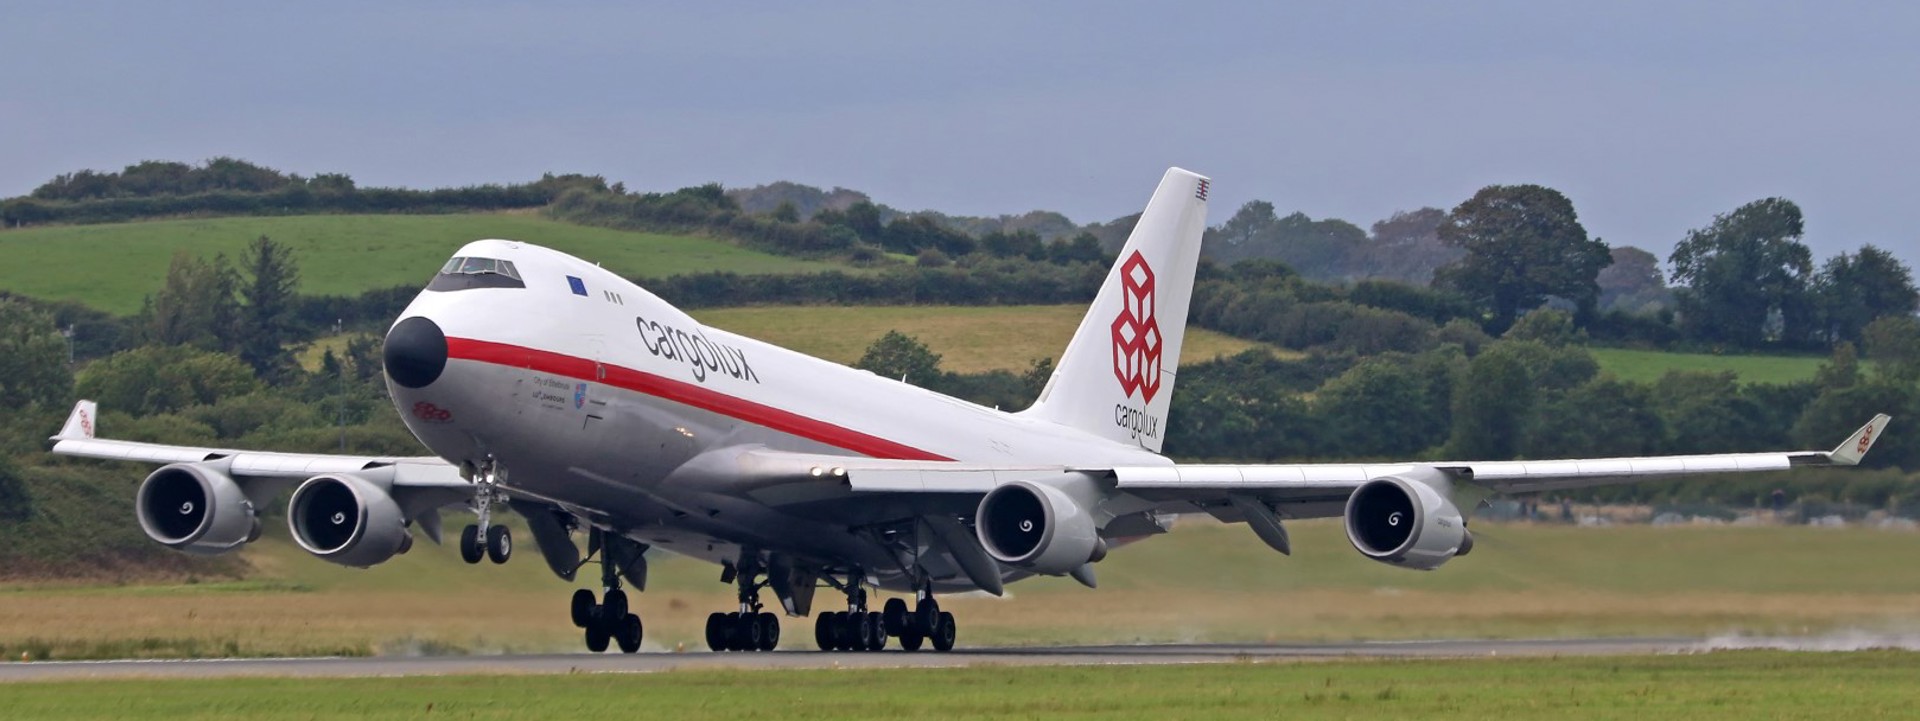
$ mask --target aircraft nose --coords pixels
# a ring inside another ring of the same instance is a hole
[[[401,386],[412,389],[422,388],[434,382],[444,370],[448,357],[448,345],[443,331],[437,324],[425,317],[416,316],[401,320],[389,333],[384,343],[383,361],[387,375]]]

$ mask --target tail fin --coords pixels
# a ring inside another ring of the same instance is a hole
[[[1209,179],[1174,167],[1167,171],[1039,398],[1024,414],[1158,452],[1162,446],[1205,223]]]

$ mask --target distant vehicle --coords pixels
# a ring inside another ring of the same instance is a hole
[[[1161,454],[1209,194],[1209,179],[1175,168],[1167,172],[1038,400],[1024,412],[1002,412],[705,326],[645,290],[589,262],[531,244],[485,239],[460,248],[391,327],[383,349],[388,388],[408,428],[438,457],[400,458],[276,453],[149,444],[97,438],[94,403],[81,401],[55,440],[54,453],[165,464],[138,487],[137,520],[153,540],[190,553],[226,553],[258,538],[260,505],[295,483],[287,514],[294,539],[312,555],[347,566],[372,567],[410,549],[415,529],[440,542],[441,508],[466,502],[478,515],[457,540],[467,562],[508,559],[512,537],[489,513],[503,502],[525,517],[546,563],[564,581],[597,558],[603,594],[577,589],[571,615],[592,651],[639,649],[644,631],[622,588],[645,589],[650,547],[711,561],[738,591],[738,608],[709,616],[705,637],[714,650],[772,650],[780,642],[780,620],[761,600],[769,589],[786,616],[816,615],[814,644],[822,650],[953,648],[957,625],[935,593],[978,589],[1000,595],[1006,583],[1035,575],[1067,575],[1094,587],[1094,567],[1116,545],[1166,532],[1174,514],[1203,513],[1245,524],[1274,550],[1291,552],[1283,520],[1342,516],[1351,545],[1372,560],[1412,569],[1435,569],[1474,545],[1458,500],[1470,489],[1521,492],[1627,482],[1644,477],[1857,464],[1890,419],[1879,415],[1833,451],[1547,461],[1260,465],[1178,465]],[[815,614],[815,592],[823,586],[844,596],[844,606]],[[868,588],[908,593],[875,610]]]

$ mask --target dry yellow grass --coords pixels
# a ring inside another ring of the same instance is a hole
[[[1087,309],[1080,305],[965,307],[950,306],[796,307],[777,306],[710,309],[692,312],[703,323],[836,362],[851,364],[886,331],[895,330],[916,337],[942,356],[942,369],[967,373],[997,370],[1023,371],[1037,358],[1058,358]],[[1189,326],[1182,351],[1182,361],[1192,363],[1259,347],[1280,355],[1298,353]]]
[[[1099,567],[1102,589],[1088,590],[1066,579],[1037,579],[1011,585],[1009,599],[952,594],[941,601],[961,619],[963,642],[969,645],[1257,641],[1626,635],[1798,634],[1843,629],[1874,631],[1909,630],[1920,624],[1920,576],[1907,561],[1920,552],[1920,535],[1867,529],[1626,527],[1595,529],[1482,524],[1482,548],[1434,573],[1407,572],[1367,562],[1347,547],[1335,522],[1293,523],[1296,553],[1285,558],[1266,549],[1243,527],[1190,521],[1167,537],[1120,549]],[[429,546],[366,572],[336,567],[305,557],[276,531],[246,553],[255,577],[239,583],[120,588],[43,585],[0,590],[0,654],[15,658],[24,650],[55,657],[576,651],[581,643],[566,617],[570,586],[553,579],[529,546],[508,566],[465,566],[450,548]],[[654,560],[649,591],[631,596],[645,622],[649,649],[700,648],[705,615],[732,606],[732,594],[712,566],[672,555]],[[808,647],[813,620],[786,619],[787,648]],[[817,609],[837,607],[838,594],[822,589]]]

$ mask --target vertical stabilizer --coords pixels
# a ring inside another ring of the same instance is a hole
[[[1204,227],[1210,180],[1177,167],[1167,171],[1039,398],[1024,414],[1158,452],[1162,446]]]

